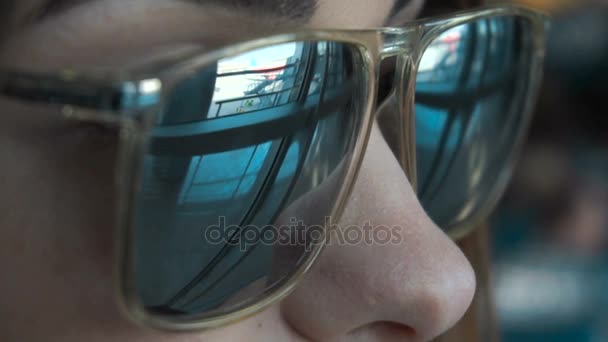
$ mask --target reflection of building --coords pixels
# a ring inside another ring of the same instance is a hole
[[[208,117],[211,118],[244,113],[276,105],[287,103],[289,98],[289,93],[295,81],[294,77],[298,69],[297,63],[301,62],[303,44],[290,43],[271,47],[244,54],[236,58],[222,60],[218,65],[215,90],[209,111]]]
[[[189,310],[206,306],[212,307],[221,303],[237,289],[268,274],[273,248],[266,246],[253,246],[248,250],[233,249],[224,244],[207,244],[201,239],[202,229],[218,223],[219,216],[229,225],[243,226],[249,224],[264,225],[273,222],[280,209],[289,204],[296,194],[305,192],[322,182],[340,160],[340,142],[347,144],[348,139],[340,139],[338,125],[348,130],[348,122],[337,117],[345,106],[349,107],[350,91],[345,81],[344,48],[341,44],[315,43],[294,43],[272,48],[272,53],[263,49],[228,60],[223,60],[176,88],[162,124],[156,129],[151,144],[151,152],[146,158],[139,214],[141,231],[139,255],[148,262],[140,264],[142,284],[154,284],[140,290],[145,297],[155,301],[149,305],[160,305]],[[338,140],[322,151],[317,151],[321,138]],[[314,158],[317,168],[311,171],[303,167],[307,158]],[[230,280],[230,274],[238,267],[239,278]],[[195,299],[201,291],[210,291],[202,300]],[[225,276],[228,282],[216,287],[213,282],[222,282]],[[290,54],[277,57],[280,52]]]
[[[281,61],[276,61],[262,67],[249,67],[245,70],[228,72],[218,72],[214,96],[209,111],[209,118],[238,114],[287,103],[289,99],[289,93],[292,89],[298,61],[292,57]]]
[[[437,77],[448,68],[457,64],[458,60],[459,50],[462,46],[461,41],[462,33],[467,30],[467,26],[458,26],[444,33],[437,39],[430,44],[425,51],[422,59],[418,68],[418,73],[417,77],[419,82],[427,82],[438,81]]]
[[[522,121],[523,103],[528,66],[521,63],[526,53],[531,53],[530,42],[520,37],[519,31],[525,23],[506,18],[496,18],[458,26],[446,32],[429,45],[422,58],[416,79],[416,135],[419,196],[424,207],[435,221],[446,228],[459,222],[446,222],[446,218],[468,217],[484,204],[476,202],[487,196],[482,193],[491,189],[506,167],[510,156],[506,151],[511,151]]]

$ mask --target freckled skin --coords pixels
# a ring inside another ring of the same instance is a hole
[[[293,294],[260,313],[233,325],[203,332],[174,333],[154,331],[129,322],[119,310],[114,298],[112,272],[113,228],[115,212],[114,169],[117,149],[116,142],[110,135],[93,139],[74,128],[67,127],[51,108],[40,108],[0,99],[0,163],[3,167],[0,189],[0,268],[7,277],[0,285],[0,341],[118,341],[175,342],[208,341],[421,341],[432,339],[455,323],[468,307],[475,288],[473,273],[468,262],[457,248],[425,214],[407,180],[378,130],[374,127],[358,179],[339,226],[362,225],[368,220],[378,225],[402,226],[402,243],[384,246],[361,244],[328,247]],[[16,32],[9,37],[0,53],[0,65],[39,68],[67,65],[74,66],[121,65],[150,51],[161,51],[163,47],[196,44],[214,45],[244,31],[239,22],[255,23],[246,13],[233,13],[170,1],[102,1],[80,6],[47,21]],[[323,0],[309,27],[360,28],[381,26],[387,19],[393,2],[389,0]],[[247,26],[247,31],[265,32],[267,25]],[[218,31],[217,19],[222,17],[222,29]]]

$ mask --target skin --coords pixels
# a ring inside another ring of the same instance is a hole
[[[290,296],[261,313],[232,325],[205,332],[172,333],[155,331],[139,326],[124,317],[114,299],[112,274],[113,222],[115,202],[113,173],[116,156],[116,138],[112,135],[66,123],[58,118],[52,108],[36,108],[2,99],[0,103],[0,165],[4,166],[0,184],[0,268],[6,276],[0,284],[0,340],[6,341],[259,341],[425,341],[434,338],[456,323],[466,310],[474,294],[475,280],[471,266],[458,248],[425,214],[405,176],[378,129],[374,127],[358,178],[340,223],[363,225],[366,220],[379,225],[404,227],[400,244],[380,245],[329,245],[298,288]],[[42,69],[63,66],[124,66],[133,61],[170,48],[195,45],[213,47],[249,34],[261,34],[294,24],[286,21],[252,18],[247,13],[161,0],[100,0],[60,12],[39,22],[15,28],[1,47],[0,62],[3,66]],[[411,19],[421,3],[415,2],[395,18],[389,18],[393,0],[321,0],[316,16],[302,27],[369,28]]]

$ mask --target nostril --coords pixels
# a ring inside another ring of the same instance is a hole
[[[383,322],[377,322],[372,324],[372,328],[384,331],[384,332],[392,334],[396,336],[407,337],[405,336],[412,337],[417,334],[414,329],[406,325],[394,322],[385,321]]]
[[[395,341],[412,341],[416,340],[417,333],[413,328],[400,323],[388,321],[377,321],[356,329],[348,333],[348,338],[345,340],[366,341],[388,341],[386,342]]]

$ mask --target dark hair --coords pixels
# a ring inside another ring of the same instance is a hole
[[[11,1],[5,1],[0,1],[0,43],[3,39],[12,26],[13,24],[13,19],[12,17],[15,11],[15,2]]]
[[[429,16],[448,13],[459,10],[469,9],[471,8],[480,6],[489,1],[483,0],[452,0],[448,1],[442,0],[426,0],[423,9],[421,16]]]

